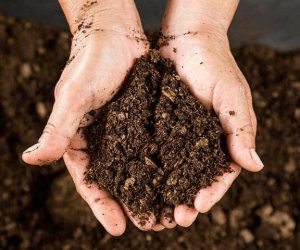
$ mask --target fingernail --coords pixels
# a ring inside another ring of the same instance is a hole
[[[41,145],[41,143],[38,143],[30,147],[26,150],[24,151],[25,155],[26,153],[30,153],[38,149]]]
[[[251,157],[256,163],[257,164],[262,167],[264,167],[264,165],[260,158],[255,150],[256,149],[250,149],[250,153]]]

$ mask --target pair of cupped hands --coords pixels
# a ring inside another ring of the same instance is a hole
[[[227,144],[229,152],[233,161],[231,167],[234,171],[223,175],[211,186],[201,190],[195,195],[194,208],[181,205],[171,208],[165,208],[160,218],[155,218],[153,214],[149,215],[146,223],[140,224],[138,217],[134,217],[126,207],[118,202],[105,190],[100,190],[96,184],[87,186],[84,180],[84,173],[89,162],[88,157],[84,151],[86,144],[80,128],[89,125],[91,118],[88,113],[99,108],[109,101],[114,93],[120,88],[125,77],[137,58],[149,52],[149,44],[144,34],[137,10],[133,1],[125,0],[111,1],[109,7],[96,2],[90,5],[74,6],[66,1],[61,0],[61,4],[68,20],[73,36],[70,61],[65,68],[55,88],[55,101],[52,112],[43,133],[38,142],[23,153],[23,160],[27,163],[34,165],[42,165],[63,158],[78,192],[88,204],[96,217],[109,233],[116,236],[123,234],[126,227],[126,215],[140,230],[153,230],[158,231],[178,225],[188,227],[193,223],[199,213],[206,213],[215,203],[219,201],[240,173],[241,167],[250,171],[260,171],[264,166],[255,151],[256,119],[253,109],[250,89],[245,78],[239,69],[231,53],[227,37],[227,28],[225,24],[201,20],[201,25],[195,21],[190,13],[183,13],[176,10],[175,6],[169,3],[167,7],[162,26],[162,32],[164,36],[174,36],[167,45],[160,48],[160,52],[163,57],[171,59],[175,64],[178,74],[196,98],[208,108],[215,111],[227,136]],[[165,213],[171,213],[175,215],[173,222]]]

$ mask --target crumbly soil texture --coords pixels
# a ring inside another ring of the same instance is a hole
[[[170,60],[162,58],[157,50],[152,50],[149,54],[138,59],[119,94],[109,103],[105,107],[101,108],[95,122],[85,130],[90,158],[89,168],[86,174],[86,180],[98,183],[100,188],[105,188],[124,204],[134,215],[142,215],[151,212],[158,216],[163,208],[181,204],[192,206],[196,194],[199,190],[212,184],[218,176],[230,171],[230,159],[222,149],[223,144],[221,138],[225,137],[223,133],[217,116],[211,111],[206,110],[202,104],[192,95],[176,73],[175,68]]]
[[[36,168],[25,165],[21,160],[21,153],[29,144],[33,144],[41,133],[51,111],[53,102],[54,87],[69,56],[71,35],[65,31],[50,29],[0,14],[0,195],[0,249],[39,249],[43,250],[60,249],[74,249],[133,250],[137,249],[154,250],[197,250],[202,249],[289,250],[300,249],[300,173],[299,169],[300,155],[300,51],[289,53],[280,53],[264,46],[252,45],[234,51],[234,55],[252,90],[254,106],[258,120],[257,147],[258,154],[262,157],[265,167],[263,171],[255,174],[243,171],[223,198],[209,213],[199,215],[196,221],[188,228],[177,227],[171,230],[141,232],[129,222],[125,233],[122,237],[111,237],[98,222],[89,208],[77,193],[71,178],[61,161],[49,167]]]

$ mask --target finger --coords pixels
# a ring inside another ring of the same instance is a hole
[[[81,127],[73,137],[71,141],[68,149],[79,150],[85,150],[87,147],[87,140],[86,142],[84,132],[82,128]]]
[[[93,212],[95,216],[107,231],[109,233],[114,236],[119,236],[123,234],[125,230],[126,226],[126,222],[124,214],[122,209],[119,204],[115,201],[109,193],[103,190],[100,190],[96,184],[86,184],[84,180],[84,175],[88,161],[87,155],[81,151],[71,149],[67,151],[64,155],[64,160],[68,170],[75,184],[76,188],[78,192],[81,196],[88,204]]]
[[[153,226],[152,229],[154,231],[158,231],[156,232],[164,230],[166,228],[161,224],[157,224]]]
[[[97,117],[100,112],[100,110],[94,110],[84,115],[80,122],[79,127],[86,127],[90,125],[94,122],[96,117]]]
[[[239,77],[241,80],[241,81],[245,83],[246,92],[246,96],[248,104],[250,114],[250,118],[252,123],[252,125],[254,132],[254,136],[256,136],[257,130],[257,119],[254,110],[253,106],[251,90],[249,85],[245,77],[241,71],[238,67],[236,64],[236,66],[237,72]]]
[[[196,209],[188,207],[189,206],[183,205],[179,205],[175,207],[174,214],[175,222],[179,225],[183,227],[188,227],[194,222],[198,215],[198,211]]]
[[[225,79],[227,84],[221,83],[216,85],[213,98],[213,105],[214,109],[218,115],[223,129],[227,135],[227,143],[230,155],[235,162],[244,168],[250,171],[258,171],[262,169],[264,165],[263,164],[255,150],[255,130],[252,124],[247,97],[245,84],[244,84],[238,79]]]
[[[124,210],[131,222],[139,229],[143,231],[147,231],[151,230],[156,223],[156,219],[153,213],[138,215],[134,215],[124,204],[123,206]]]
[[[237,178],[241,170],[241,168],[237,165],[233,163],[232,163],[230,167],[232,168],[233,172],[229,173],[225,173],[224,175],[217,177],[217,181],[215,182],[210,186],[206,188],[202,189],[197,193],[194,203],[194,208],[201,213],[205,213],[209,211],[213,205],[215,205],[224,195],[230,187],[235,179]]]
[[[247,84],[246,88],[249,89],[246,92],[249,110],[250,116],[251,121],[254,133],[254,137],[256,137],[257,129],[257,120],[254,110],[252,101],[252,97],[250,88]]]
[[[160,221],[162,225],[166,228],[170,229],[175,227],[176,225],[176,223],[174,219],[174,213],[173,209],[169,208],[164,208],[162,212],[161,219]]]
[[[77,104],[78,103],[77,99],[74,103],[74,99],[70,99],[70,97],[64,98],[62,95],[55,103],[51,114],[47,124],[37,144],[36,144],[25,151],[22,156],[23,159],[26,163],[34,165],[41,165],[53,162],[54,161],[60,159],[65,152],[70,143],[70,139],[74,136],[77,130],[81,120],[85,112],[83,107]]]

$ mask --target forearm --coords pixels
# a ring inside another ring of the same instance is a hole
[[[166,10],[166,14],[164,18],[164,24],[163,26],[166,32],[172,26],[172,33],[179,34],[184,33],[190,31],[203,31],[211,29],[212,30],[217,30],[226,34],[230,24],[237,8],[239,0],[191,0],[184,1],[180,0],[169,0],[167,6]],[[175,23],[180,23],[180,25],[172,25]]]
[[[80,25],[83,25],[83,21],[88,24],[91,23],[94,28],[104,28],[104,29],[108,27],[113,30],[119,31],[118,28],[122,28],[122,24],[127,27],[133,26],[131,27],[141,26],[139,16],[135,5],[134,0],[79,0],[75,1],[71,0],[59,0],[59,2],[68,22],[72,33],[74,34]],[[117,24],[117,28],[114,26]]]

